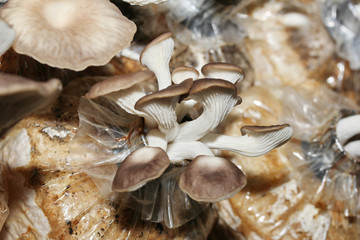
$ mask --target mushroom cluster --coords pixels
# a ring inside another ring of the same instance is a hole
[[[266,153],[288,141],[292,135],[292,128],[287,124],[268,126],[245,126],[241,128],[242,136],[236,137],[214,133],[214,131],[232,109],[241,102],[235,84],[244,78],[244,73],[240,67],[225,63],[209,63],[202,67],[201,72],[205,78],[198,79],[200,74],[196,69],[189,67],[178,67],[170,74],[169,63],[174,47],[174,42],[171,33],[165,33],[155,39],[145,47],[140,57],[140,62],[152,71],[146,70],[127,75],[109,78],[94,85],[87,94],[87,98],[105,97],[115,102],[130,114],[137,115],[144,118],[145,128],[146,145],[132,152],[119,166],[112,185],[113,191],[120,192],[128,192],[137,190],[150,181],[159,178],[170,165],[181,165],[185,166],[179,178],[178,184],[182,191],[198,202],[216,202],[230,197],[242,189],[246,183],[246,176],[235,164],[221,157],[216,157],[212,149],[218,149],[231,151],[248,156],[258,156]],[[144,87],[144,82],[155,78],[158,84],[157,91]]]

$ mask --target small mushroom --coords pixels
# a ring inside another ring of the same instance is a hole
[[[38,82],[23,78],[18,76],[6,74],[0,74],[0,133],[12,126],[12,125],[26,116],[38,111],[43,110],[56,100],[56,99],[60,94],[62,87],[60,80],[56,79],[51,79],[47,82]]]
[[[189,79],[177,85],[172,85],[167,88],[151,94],[145,96],[138,100],[135,105],[135,109],[142,111],[146,113],[152,117],[157,123],[160,131],[165,134],[167,141],[171,141],[177,134],[179,130],[179,125],[177,122],[177,118],[175,110],[176,105],[179,100],[180,96],[188,93],[192,85],[193,81]]]
[[[245,75],[241,67],[232,64],[226,63],[217,62],[215,63],[209,63],[203,66],[201,70],[202,74],[207,78],[214,78],[223,79],[228,81],[234,84],[243,80]]]
[[[160,148],[156,147],[150,147],[146,146],[138,149],[131,153],[122,163],[119,167],[114,178],[112,186],[113,191],[119,192],[123,192],[134,191],[145,185],[148,181],[153,180],[161,176],[164,171],[166,170],[170,163],[168,156],[164,150]]]
[[[154,124],[151,118],[142,112],[138,111],[134,108],[136,102],[141,98],[146,95],[142,83],[149,81],[155,78],[155,75],[149,70],[145,70],[132,73],[118,76],[114,76],[107,79],[94,85],[89,91],[86,95],[87,98],[95,98],[101,96],[103,96],[115,102],[126,111],[131,114],[138,115],[144,117],[147,124],[150,125],[154,125]]]
[[[347,152],[351,155],[356,156],[360,156],[360,143],[359,139],[360,131],[360,114],[356,114],[358,115],[354,115],[340,119],[337,123],[336,128],[336,134],[337,138],[344,149]]]
[[[270,151],[275,148],[280,146],[286,142],[291,138],[293,131],[290,125],[286,124],[281,125],[263,126],[244,126],[240,129],[243,136],[229,136],[217,134],[210,133],[208,134],[200,140],[202,142],[212,149],[219,149],[231,151],[244,155],[252,157],[259,156],[264,154]]]
[[[11,28],[4,22],[0,19],[0,56],[8,50],[11,46],[15,38],[15,31]]]
[[[174,69],[171,76],[172,78],[172,82],[176,84],[178,84],[185,80],[190,78],[194,80],[198,79],[199,75],[199,72],[194,68],[186,66],[181,66]]]
[[[16,52],[28,55],[40,62],[54,67],[71,69],[77,71],[82,70],[91,65],[104,65],[121,50],[128,46],[132,40],[136,30],[136,25],[131,21],[124,17],[118,8],[109,1],[99,0],[25,0],[11,0],[4,5],[0,10],[0,17],[14,28],[17,35],[14,42],[13,47]]]
[[[235,165],[226,159],[218,157],[199,156],[189,163],[185,170],[180,176],[179,183],[180,188],[193,199],[200,202],[216,202],[231,197],[242,189],[246,184],[246,178],[243,172]]]
[[[203,143],[198,141],[190,141],[188,142],[174,142],[169,144],[167,149],[167,153],[171,162],[174,163],[178,163],[183,161],[184,160],[191,160],[195,158],[200,155],[209,156],[214,156],[214,155],[210,149]]]
[[[203,112],[197,119],[187,122],[181,123],[179,132],[174,141],[190,141],[199,139],[219,125],[236,104],[241,103],[241,98],[238,97],[235,85],[227,81],[219,79],[200,79],[193,82],[193,85],[189,93],[189,97],[195,100],[203,106]]]
[[[140,56],[140,62],[145,66],[155,73],[158,83],[158,89],[161,90],[166,88],[171,85],[171,77],[170,73],[169,64],[174,48],[174,40],[170,37],[172,37],[172,33],[164,33],[155,39],[145,47]]]

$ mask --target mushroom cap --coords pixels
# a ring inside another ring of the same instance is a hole
[[[242,135],[246,135],[246,134],[250,135],[254,135],[260,133],[272,132],[280,130],[291,126],[288,124],[283,124],[279,125],[262,126],[254,125],[246,125],[242,126],[240,130]]]
[[[13,124],[27,115],[43,109],[47,107],[58,97],[62,89],[62,85],[59,79],[51,79],[47,82],[38,82],[29,80],[18,76],[6,74],[0,74],[0,124],[0,133],[7,129]]]
[[[99,96],[101,96],[114,92],[121,90],[127,89],[135,85],[135,84],[149,80],[155,77],[154,73],[149,70],[142,70],[144,71],[140,71],[128,74],[117,76],[113,76],[106,79],[92,86],[88,93],[86,95],[87,98],[95,98]]]
[[[191,78],[194,80],[198,78],[199,77],[199,73],[195,68],[186,66],[181,66],[176,68],[175,68],[172,73],[172,80],[175,84],[179,84],[180,83],[186,79]]]
[[[135,105],[135,109],[140,110],[142,110],[143,106],[144,106],[155,100],[159,99],[161,100],[166,98],[179,97],[182,95],[187,94],[192,86],[193,82],[193,80],[191,79],[187,79],[179,84],[175,84],[171,85],[165,89],[147,95],[138,100],[136,104]]]
[[[112,189],[117,192],[121,192],[134,191],[138,189],[144,185],[149,181],[157,178],[161,176],[164,171],[166,170],[170,163],[167,153],[162,149],[158,147],[151,147],[147,146],[138,149],[131,153],[122,163],[119,167],[113,181]]]
[[[206,78],[217,78],[224,79],[231,82],[235,84],[236,82],[241,81],[244,77],[245,76],[244,72],[240,66],[235,65],[227,63],[217,62],[213,63],[209,63],[205,65],[201,68],[201,71]]]
[[[193,199],[200,202],[216,202],[230,197],[240,191],[246,184],[246,178],[243,172],[235,165],[231,162],[223,158],[206,156],[198,156],[188,164],[185,170],[180,176],[179,183],[180,188]]]
[[[0,56],[6,51],[9,49],[13,42],[15,38],[15,31],[11,28],[4,22],[0,19]]]
[[[25,1],[21,0],[12,0],[0,9],[0,17],[4,19],[9,25],[13,27],[17,35],[14,42],[13,47],[16,52],[28,55],[40,62],[55,67],[72,69],[77,71],[82,70],[91,65],[104,65],[116,54],[121,50],[129,45],[136,30],[136,25],[131,21],[124,17],[118,8],[109,1],[99,0],[29,0]]]
[[[140,55],[140,61],[143,65],[144,58],[152,47],[161,43],[168,39],[172,38],[172,34],[171,32],[167,32],[162,34],[156,38],[154,39],[145,47]]]

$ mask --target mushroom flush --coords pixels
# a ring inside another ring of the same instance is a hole
[[[78,134],[73,143],[74,149],[69,165],[79,166],[92,176],[102,188],[105,193],[120,194],[130,207],[141,212],[142,219],[157,222],[164,222],[167,227],[176,228],[195,218],[213,203],[231,197],[242,189],[246,184],[246,177],[239,167],[228,160],[216,155],[214,150],[225,150],[248,156],[260,156],[287,142],[292,137],[292,128],[287,124],[267,126],[243,126],[241,130],[242,136],[226,136],[215,132],[217,127],[235,106],[242,102],[238,96],[235,84],[245,78],[241,67],[224,63],[209,63],[202,67],[201,72],[204,78],[199,78],[200,73],[192,67],[179,67],[170,74],[169,63],[174,47],[174,42],[171,33],[165,33],[146,46],[141,55],[140,62],[149,69],[125,75],[108,78],[95,84],[81,101],[79,109],[80,123]]]

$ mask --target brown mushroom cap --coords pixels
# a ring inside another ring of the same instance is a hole
[[[92,86],[88,93],[86,95],[87,98],[95,98],[99,96],[101,96],[114,92],[121,90],[127,89],[133,86],[138,83],[142,82],[147,81],[155,77],[154,73],[149,70],[142,70],[144,71],[140,71],[128,74],[117,76],[113,76],[108,78],[103,81],[96,84]]]
[[[147,95],[138,100],[138,101],[135,106],[135,109],[139,110],[143,109],[144,106],[155,100],[162,100],[167,98],[180,97],[180,96],[188,93],[193,83],[193,79],[187,79],[179,84],[175,84],[171,85],[165,89]]]
[[[233,84],[225,80],[220,79],[204,78],[196,81],[195,80],[189,93],[189,95],[190,95],[206,90],[212,88],[219,88],[228,89],[234,93],[236,95],[237,93],[236,86]]]
[[[82,70],[91,65],[105,65],[116,54],[121,50],[129,45],[136,30],[136,25],[131,21],[124,17],[117,7],[109,1],[99,0],[25,0],[10,0],[0,10],[0,17],[4,19],[9,25],[13,27],[17,35],[13,45],[14,50],[19,53],[29,55],[40,62],[55,67],[72,69],[77,71]]]
[[[226,159],[218,157],[202,156],[198,156],[191,162],[187,166],[185,170],[180,176],[179,185],[182,190],[195,200],[201,202],[216,202],[230,197],[241,190],[246,184],[246,178],[243,172],[235,165]]]
[[[121,192],[134,191],[146,184],[149,181],[157,178],[161,176],[164,171],[166,170],[170,163],[167,153],[162,149],[158,147],[151,147],[147,146],[138,149],[131,153],[123,162],[119,167],[113,181],[112,189],[117,192]]]
[[[290,127],[290,125],[288,124],[283,124],[279,125],[262,126],[252,125],[245,125],[241,127],[241,134],[244,135],[249,134],[247,135],[252,135],[260,133],[272,132],[280,130],[285,128],[286,127]]]
[[[62,87],[60,80],[56,79],[52,79],[47,82],[39,82],[33,81],[17,76],[5,74],[0,74],[0,124],[0,133],[22,118],[37,111],[42,110],[55,101],[55,100],[60,94]]]

